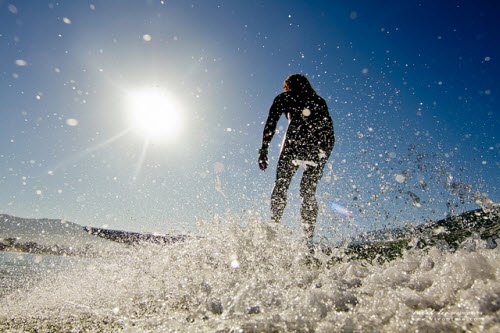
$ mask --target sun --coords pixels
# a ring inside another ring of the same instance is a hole
[[[150,88],[129,92],[126,99],[127,111],[132,128],[139,134],[148,139],[159,139],[172,140],[179,136],[183,127],[182,111],[174,97],[168,94],[168,92],[154,88]]]

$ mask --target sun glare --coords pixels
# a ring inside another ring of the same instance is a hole
[[[180,134],[183,124],[181,111],[177,103],[174,98],[165,92],[158,89],[145,89],[140,91],[130,92],[127,97],[127,107],[131,124],[135,131],[149,139],[172,139],[176,137]]]

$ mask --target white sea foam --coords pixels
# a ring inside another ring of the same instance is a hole
[[[0,307],[0,330],[19,329],[109,331],[147,332],[154,331],[230,332],[305,331],[327,332],[340,331],[457,331],[465,330],[494,331],[499,328],[500,288],[500,253],[498,249],[488,249],[482,240],[468,239],[475,246],[463,246],[453,253],[437,248],[407,251],[403,257],[384,264],[372,264],[362,261],[341,262],[328,268],[325,263],[330,257],[316,252],[317,264],[309,264],[307,247],[286,227],[254,222],[244,225],[229,222],[199,226],[206,236],[167,246],[150,245],[131,247],[125,251],[75,263],[64,272],[50,274],[33,288],[15,292],[3,298]]]

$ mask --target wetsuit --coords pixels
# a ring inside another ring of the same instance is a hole
[[[312,240],[316,218],[318,213],[318,207],[315,196],[316,188],[323,172],[323,168],[329,157],[335,142],[332,119],[329,114],[327,105],[324,99],[312,91],[298,93],[289,91],[282,93],[276,97],[270,109],[268,118],[264,129],[261,153],[265,152],[266,157],[269,144],[274,135],[279,118],[283,114],[288,118],[289,124],[283,143],[278,163],[276,180],[271,199],[272,221],[280,222],[286,203],[287,191],[291,181],[299,166],[303,166],[304,170],[300,186],[300,194],[302,198],[301,215],[306,239]]]

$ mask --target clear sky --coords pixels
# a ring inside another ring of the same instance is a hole
[[[500,10],[497,1],[178,1],[0,1],[0,212],[26,217],[64,218],[81,224],[129,230],[166,232],[194,228],[196,221],[230,217],[240,221],[255,213],[265,220],[269,218],[269,203],[281,138],[287,123],[283,118],[270,150],[271,166],[265,173],[259,170],[256,161],[267,111],[289,73],[306,73],[317,92],[326,99],[335,125],[336,144],[317,194],[323,208],[318,221],[319,234],[327,236],[441,218],[449,212],[476,208],[472,194],[481,191],[497,202],[499,198],[499,102],[498,98]],[[298,177],[292,184],[284,223],[299,230]],[[153,107],[147,98],[133,98],[143,93],[165,105],[168,119],[152,115],[152,122],[139,126],[146,116],[133,114]],[[343,218],[331,209],[333,202],[353,212],[353,218]],[[164,125],[173,133],[164,137],[151,136],[154,127]]]

